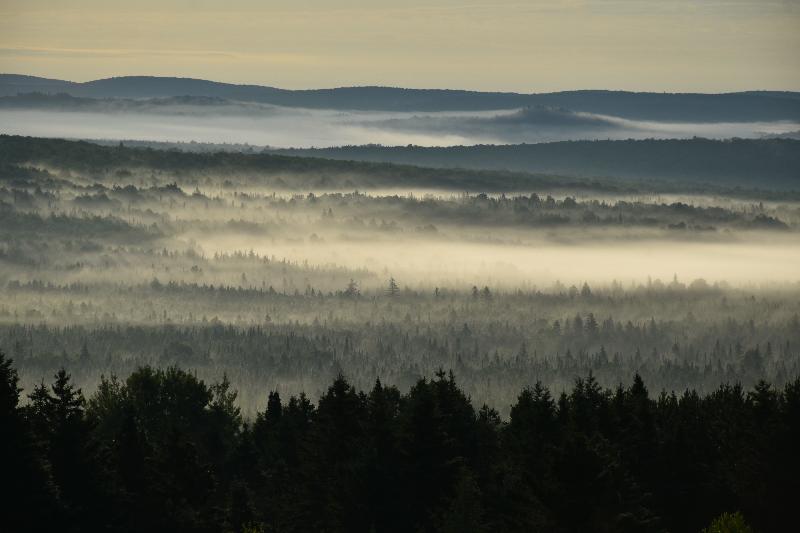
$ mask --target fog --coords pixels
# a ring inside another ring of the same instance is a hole
[[[700,278],[713,282],[727,282],[738,285],[758,285],[763,283],[797,282],[800,259],[800,239],[796,237],[767,239],[762,235],[751,235],[745,240],[733,243],[671,242],[638,239],[631,243],[603,240],[609,236],[566,233],[549,237],[573,241],[564,245],[551,242],[523,244],[479,243],[403,238],[387,240],[326,240],[322,242],[302,243],[229,237],[222,239],[198,240],[204,250],[223,251],[252,250],[262,254],[274,254],[291,260],[342,266],[352,269],[363,268],[386,276],[393,275],[415,289],[436,287],[462,288],[477,284],[509,289],[521,286],[550,287],[556,280],[575,285],[586,281],[601,285],[617,280],[626,284],[646,282],[648,277],[671,281],[673,276],[690,281]]]
[[[282,394],[320,394],[341,371],[359,387],[369,387],[377,377],[405,389],[441,368],[453,368],[466,392],[477,402],[509,406],[521,388],[540,379],[558,392],[571,386],[575,376],[590,372],[609,387],[638,371],[654,389],[711,389],[731,379],[751,385],[764,376],[780,384],[800,369],[800,325],[800,201],[766,191],[709,190],[704,194],[660,194],[648,189],[573,188],[571,180],[533,181],[527,190],[492,194],[459,192],[464,183],[425,169],[363,166],[286,158],[286,164],[250,166],[245,155],[206,156],[196,165],[199,155],[50,140],[5,138],[2,144],[32,155],[5,165],[0,186],[0,346],[16,360],[26,389],[66,366],[88,394],[96,389],[100,373],[126,375],[141,365],[179,365],[212,382],[226,374],[239,391],[239,405],[250,415],[263,408],[265,388],[280,388]],[[511,177],[493,174],[470,174],[476,188]],[[230,127],[248,118],[204,117],[208,124],[229,120]],[[333,122],[336,115],[310,114]]]
[[[132,114],[79,112],[15,111],[0,111],[0,129],[1,133],[35,136],[98,139],[131,139],[174,142],[243,143],[259,146],[284,147],[325,147],[373,142],[387,145],[414,144],[423,146],[456,145],[470,142],[469,137],[447,134],[404,133],[389,130],[375,131],[355,121],[352,115],[337,112],[287,110],[280,114],[263,116],[258,114],[252,116],[182,115],[140,113]]]
[[[628,120],[614,117],[547,108],[468,113],[431,113],[427,114],[325,111],[257,105],[239,107],[180,104],[117,109],[112,112],[98,111],[57,111],[26,109],[0,109],[0,133],[35,136],[98,139],[131,139],[172,142],[236,143],[284,148],[323,147],[364,144],[442,146],[602,139],[687,138],[698,136],[713,138],[743,137],[748,138],[785,134],[800,129],[800,124],[789,122],[711,123],[675,123]]]
[[[527,143],[578,140],[670,138],[690,138],[696,136],[710,138],[759,138],[765,136],[786,134],[796,130],[797,123],[790,121],[764,122],[707,122],[703,123],[639,121],[604,115],[571,111],[561,108],[538,107],[500,112],[491,116],[454,116],[418,115],[408,118],[394,118],[387,120],[377,120],[366,124],[378,131],[386,129],[410,133],[437,132],[443,135],[457,134],[470,137],[476,145],[491,138],[494,143]]]

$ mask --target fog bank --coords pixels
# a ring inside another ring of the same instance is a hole
[[[171,142],[246,143],[258,146],[309,148],[364,144],[438,146],[482,144],[530,143],[569,140],[669,138],[687,138],[698,136],[713,138],[755,138],[767,135],[781,135],[800,129],[800,124],[789,122],[707,123],[676,123],[626,120],[614,117],[547,108],[467,113],[432,113],[426,114],[311,110],[250,105],[246,109],[234,106],[186,105],[141,106],[141,111],[117,110],[112,112],[27,109],[0,109],[0,133],[34,136],[95,139],[132,139]]]

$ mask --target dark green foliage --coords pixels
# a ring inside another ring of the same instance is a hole
[[[36,447],[30,422],[19,404],[21,390],[18,386],[17,370],[12,365],[13,361],[0,350],[0,454],[4,496],[2,506],[3,511],[0,528],[10,531],[37,531],[37,527],[34,519],[46,522],[54,521],[57,508],[57,490],[51,480],[48,463]]]
[[[171,173],[176,176],[251,174],[257,185],[297,190],[343,188],[347,189],[400,188],[408,187],[468,191],[568,190],[605,192],[634,191],[686,192],[721,191],[737,194],[756,188],[777,191],[797,191],[800,165],[800,141],[789,139],[746,139],[714,140],[701,138],[600,141],[569,141],[531,144],[440,147],[362,145],[330,148],[285,149],[259,153],[214,152],[200,153],[97,145],[87,142],[0,135],[0,177],[14,178],[21,183],[41,183],[41,177],[31,175],[27,167],[45,165],[95,176],[108,175],[117,179],[132,169]],[[767,228],[773,222],[765,218],[759,222]]]
[[[779,390],[762,381],[750,391],[726,384],[704,397],[692,392],[652,397],[638,374],[630,386],[603,390],[591,374],[557,399],[540,382],[521,392],[506,423],[487,405],[476,411],[451,374],[439,371],[432,380],[421,379],[405,394],[378,381],[369,393],[360,392],[339,375],[314,407],[303,395],[284,401],[273,391],[251,427],[242,420],[227,378],[210,386],[180,369],[139,368],[124,381],[104,378],[88,403],[62,370],[50,387],[42,384],[31,393],[29,406],[20,409],[16,371],[0,353],[0,397],[4,469],[14,480],[6,522],[13,530],[40,530],[57,523],[59,530],[126,531],[437,531],[449,532],[518,531],[698,531],[709,524],[707,531],[750,531],[743,517],[759,531],[782,531],[793,518],[792,498],[800,491],[800,467],[794,449],[800,429],[800,379]]]
[[[98,451],[92,430],[92,422],[86,417],[84,397],[81,390],[72,385],[70,375],[62,368],[54,377],[54,382],[49,388],[43,383],[35,388],[29,396],[30,401],[25,409],[33,437],[42,460],[48,465],[52,483],[56,486],[61,510],[60,517],[62,527],[67,530],[104,529],[113,521],[107,490],[106,479],[98,462]]]
[[[10,176],[22,176],[27,166],[44,164],[94,175],[127,169],[145,169],[178,174],[237,173],[251,174],[258,178],[254,183],[278,185],[290,189],[302,189],[310,187],[338,188],[342,186],[349,188],[397,187],[401,186],[441,188],[460,191],[467,190],[525,190],[534,188],[570,186],[581,189],[616,190],[616,185],[600,184],[582,180],[514,172],[497,172],[433,169],[379,163],[344,161],[306,157],[297,157],[267,153],[249,154],[216,152],[212,153],[192,153],[169,150],[160,150],[102,146],[87,142],[0,135],[0,169]],[[293,174],[288,184],[283,179],[288,174]]]
[[[751,187],[757,177],[761,187],[789,190],[797,190],[800,165],[800,141],[787,139],[733,139],[724,141],[695,138],[662,140],[568,141],[532,144],[458,146],[453,147],[381,146],[376,145],[276,150],[277,154],[377,163],[410,164],[433,168],[457,168],[488,171],[501,170],[587,177],[610,176],[627,179],[647,179],[681,184],[684,189],[688,186],[702,184]]]
[[[724,513],[713,520],[710,526],[702,530],[702,533],[753,533],[753,529],[746,523],[741,513],[738,512],[734,513]]]

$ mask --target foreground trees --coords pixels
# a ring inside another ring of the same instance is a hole
[[[37,386],[22,407],[16,372],[10,361],[0,354],[0,414],[3,469],[7,493],[3,520],[10,530],[127,531],[698,531],[710,524],[718,529],[728,518],[711,521],[727,511],[760,531],[777,531],[792,523],[792,499],[800,490],[800,462],[793,449],[800,437],[800,379],[777,391],[763,381],[751,391],[727,384],[704,398],[690,390],[680,395],[663,393],[653,400],[638,374],[630,386],[603,390],[591,375],[577,380],[571,391],[555,396],[539,383],[521,392],[506,422],[489,406],[476,410],[449,373],[440,372],[431,380],[420,380],[405,394],[378,381],[368,393],[358,391],[340,376],[315,404],[303,395],[283,401],[278,393],[265,391],[266,407],[251,423],[242,420],[228,380],[209,386],[181,369],[139,368],[125,380],[105,379],[88,402],[62,370],[51,386]]]

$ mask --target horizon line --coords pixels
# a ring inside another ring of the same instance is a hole
[[[718,92],[678,91],[664,90],[660,91],[646,90],[602,88],[578,88],[536,92],[523,92],[508,90],[486,90],[459,88],[419,87],[373,84],[330,86],[299,88],[288,88],[260,83],[251,83],[224,81],[207,78],[188,76],[171,76],[144,74],[117,75],[89,79],[82,81],[13,72],[0,72],[0,76],[15,76],[33,78],[41,80],[64,82],[78,85],[82,85],[100,81],[131,78],[166,79],[207,82],[225,85],[244,87],[255,87],[292,92],[309,91],[327,91],[343,89],[389,89],[419,91],[463,92],[472,93],[522,95],[534,95],[579,92],[595,92],[686,95],[714,95],[760,93],[800,93],[800,88],[794,89],[759,89],[733,90]]]

